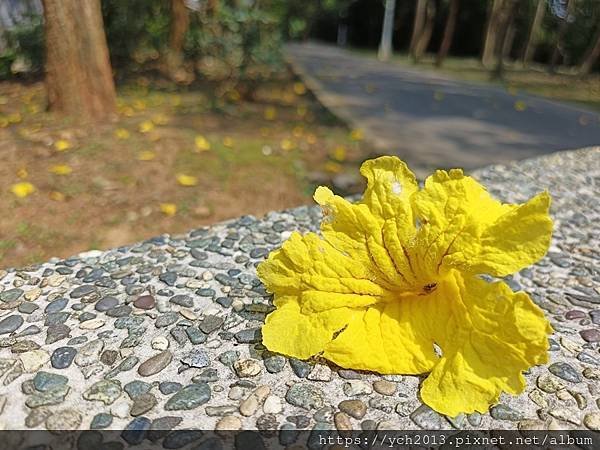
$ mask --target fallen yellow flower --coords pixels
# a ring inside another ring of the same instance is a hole
[[[60,139],[56,141],[55,140],[54,147],[56,151],[65,151],[71,148],[71,146],[70,142],[64,139]]]
[[[178,174],[176,177],[178,182],[180,185],[188,187],[197,185],[197,177],[183,174]]]
[[[285,151],[290,151],[295,148],[294,142],[289,139],[285,139],[285,138],[281,140],[280,144],[281,148]]]
[[[151,121],[145,121],[139,124],[139,131],[142,133],[147,133],[153,130],[155,127],[154,123]]]
[[[13,194],[19,198],[23,198],[28,196],[36,191],[36,189],[34,185],[28,182],[18,182],[20,183],[13,184],[10,189]]]
[[[342,167],[339,163],[331,161],[329,161],[324,164],[324,167],[325,171],[332,173],[339,173],[342,171]]]
[[[335,160],[340,161],[345,161],[347,156],[347,152],[345,147],[341,145],[337,145],[334,149],[332,153],[332,156]]]
[[[115,137],[122,140],[128,139],[130,136],[130,134],[128,130],[123,128],[119,128],[115,130]]]
[[[364,132],[360,129],[355,129],[350,132],[350,139],[356,141],[360,141],[364,139]]]
[[[277,111],[274,107],[270,106],[264,109],[264,118],[269,121],[274,121],[277,115]]]
[[[155,152],[151,151],[141,151],[138,155],[137,159],[140,161],[151,161],[151,160],[155,159],[156,155]]]
[[[22,167],[18,169],[16,173],[17,177],[21,179],[24,179],[28,177],[28,172],[26,167]]]
[[[388,374],[429,374],[421,386],[421,399],[436,411],[454,417],[461,413],[484,412],[497,401],[501,392],[520,394],[526,386],[522,371],[548,361],[548,338],[551,328],[542,311],[525,292],[513,292],[504,281],[486,282],[479,274],[502,277],[520,270],[542,258],[551,243],[552,222],[549,216],[550,195],[544,191],[523,204],[504,204],[492,198],[484,187],[458,169],[435,171],[420,190],[414,175],[402,161],[394,157],[382,157],[364,162],[360,172],[368,181],[362,200],[354,204],[334,194],[326,187],[318,187],[313,198],[324,210],[321,235],[295,233],[258,268],[258,275],[274,298],[275,311],[268,315],[262,331],[264,345],[271,351],[302,359],[319,355],[342,367]]]
[[[230,137],[227,137],[227,136],[223,138],[223,145],[228,148],[233,148],[234,144],[234,140]]]
[[[61,202],[65,201],[66,198],[64,194],[58,191],[53,191],[48,194],[49,198],[54,201]]]
[[[55,165],[51,167],[50,167],[49,171],[57,175],[68,175],[72,173],[72,168],[68,165],[62,164],[58,164],[60,165]]]
[[[160,206],[160,211],[165,215],[170,217],[175,215],[177,211],[177,205],[172,203],[161,203]]]
[[[514,107],[515,110],[520,112],[524,111],[527,107],[526,103],[524,101],[520,100],[519,100],[515,102]]]
[[[306,86],[301,82],[297,82],[293,84],[293,90],[296,95],[304,95],[306,92]]]
[[[198,134],[195,138],[195,145],[198,151],[206,151],[210,150],[211,146],[210,142],[203,136]]]

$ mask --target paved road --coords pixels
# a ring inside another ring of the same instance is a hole
[[[315,43],[290,45],[286,49],[288,60],[325,105],[353,126],[363,129],[367,138],[382,152],[397,155],[405,159],[421,176],[433,168],[448,167],[461,167],[471,169],[489,164],[527,158],[559,150],[578,148],[600,144],[600,122],[598,113],[577,107],[522,94],[513,95],[502,88],[456,81],[434,73],[421,71],[394,64],[387,64],[334,47]],[[524,105],[525,110],[516,110]]]

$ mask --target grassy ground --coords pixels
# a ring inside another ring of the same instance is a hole
[[[437,68],[434,64],[434,55],[426,55],[416,66],[406,54],[395,54],[392,59],[393,62],[415,68],[432,71],[447,75],[459,80],[496,84],[502,86],[511,91],[521,91],[552,99],[577,103],[585,107],[600,110],[600,74],[595,74],[585,77],[581,77],[573,70],[561,68],[554,74],[550,74],[545,66],[535,65],[525,68],[520,63],[506,63],[503,79],[499,80],[492,80],[490,70],[483,67],[478,59],[470,58],[448,57],[441,68]],[[376,55],[373,51],[354,50],[358,53],[372,57]]]
[[[119,120],[110,126],[78,128],[68,121],[44,112],[45,96],[43,84],[0,83],[0,209],[4,212],[0,217],[0,267],[20,266],[58,256],[65,257],[81,251],[119,246],[166,232],[178,233],[206,224],[246,214],[260,215],[268,211],[311,202],[312,190],[317,182],[331,183],[332,179],[348,170],[355,174],[361,156],[368,152],[364,144],[320,106],[300,83],[290,80],[262,85],[252,102],[240,100],[235,91],[227,93],[226,98],[215,98],[210,89],[179,91],[168,85],[154,86],[147,79],[142,78],[119,89]]]

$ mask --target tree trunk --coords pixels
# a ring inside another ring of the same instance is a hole
[[[108,120],[115,116],[116,102],[115,88],[104,31],[100,5],[100,0],[43,0],[44,9],[46,44],[46,83],[50,110],[70,115],[84,121],[99,121]]]
[[[512,39],[515,37],[509,35],[515,31],[512,31],[516,5],[518,0],[505,0],[501,11],[497,20],[498,28],[498,33],[496,37],[496,47],[494,50],[493,57],[496,62],[494,69],[491,75],[491,79],[501,79],[504,75],[504,58],[506,49],[512,46]]]
[[[596,33],[594,41],[592,45],[586,52],[586,54],[581,64],[579,71],[581,75],[586,75],[590,73],[594,65],[600,56],[600,26]]]
[[[413,57],[414,61],[418,62],[426,51],[429,44],[433,29],[434,22],[436,10],[435,0],[428,0],[426,8],[425,21],[415,47]]]
[[[183,47],[185,39],[185,35],[189,26],[189,14],[186,6],[184,0],[171,0],[171,17],[169,41],[168,47],[165,54],[164,65],[162,68],[163,73],[174,82],[187,84],[193,80],[193,73],[185,69],[183,66],[184,59],[183,54]]]
[[[482,55],[482,64],[487,67],[491,66],[495,59],[498,37],[498,33],[501,31],[500,26],[501,13],[504,6],[505,0],[493,0],[488,19],[488,23],[486,29],[485,37]]]
[[[444,61],[447,56],[452,43],[457,18],[458,14],[459,4],[459,0],[450,0],[449,9],[442,40],[437,56],[435,65],[436,64],[437,67],[441,67]]]
[[[414,57],[416,47],[419,39],[421,35],[425,20],[426,8],[429,0],[417,0],[412,33],[410,42],[409,47],[409,51],[410,55]]]
[[[560,23],[557,37],[555,45],[548,70],[552,73],[555,71],[557,65],[562,54],[562,49],[564,42],[564,38],[569,25],[568,19],[571,14],[573,9],[575,5],[575,0],[567,0],[566,15],[564,19]]]
[[[514,21],[515,15],[511,14],[507,24],[506,25],[506,33],[502,42],[502,47],[500,57],[504,59],[509,59],[510,55],[513,45],[516,32],[516,29]]]
[[[395,6],[396,0],[386,0],[385,5],[384,22],[383,20],[382,34],[379,48],[378,57],[381,61],[388,61],[392,52],[392,43],[394,19]]]
[[[535,16],[530,28],[525,49],[523,56],[523,63],[525,66],[529,64],[533,58],[535,53],[537,41],[539,33],[540,28],[544,17],[546,9],[546,0],[538,0]]]

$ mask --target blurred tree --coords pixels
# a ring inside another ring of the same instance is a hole
[[[435,62],[436,66],[441,67],[444,61],[447,56],[452,43],[459,7],[460,0],[450,0],[449,3],[447,16],[442,39]]]
[[[573,14],[573,10],[575,6],[576,0],[566,0],[566,5],[564,15],[558,18],[560,21],[553,51],[548,69],[550,72],[554,72],[561,56],[561,54],[564,58],[564,42],[566,33],[568,29],[569,21],[574,19]]]
[[[504,61],[505,57],[508,52],[507,48],[511,47],[514,34],[511,36],[512,32],[511,29],[513,24],[518,0],[504,0],[502,7],[501,14],[498,18],[498,25],[499,27],[494,38],[495,47],[490,59],[495,60],[495,65],[491,75],[491,79],[501,79],[504,74]]]
[[[424,22],[417,40],[413,49],[413,61],[418,62],[426,51],[430,42],[435,21],[436,7],[436,0],[427,0],[425,11]]]
[[[540,36],[540,30],[546,10],[546,0],[537,0],[536,11],[529,31],[525,48],[523,55],[522,61],[524,65],[529,64],[533,57],[535,52],[537,43]]]
[[[48,94],[49,109],[70,115],[79,119],[99,121],[110,119],[114,116],[116,104],[116,95],[104,30],[99,0],[43,0],[44,7],[46,50],[46,83]]]
[[[189,28],[190,20],[188,9],[184,0],[171,0],[171,14],[169,40],[168,46],[165,53],[165,67],[167,76],[174,81],[181,83],[187,83],[193,81],[193,74],[183,68],[184,57],[183,50],[186,34]]]
[[[414,17],[413,24],[412,33],[409,46],[409,54],[414,58],[419,39],[422,33],[425,22],[426,11],[428,2],[428,0],[417,0]]]
[[[395,0],[385,0],[385,9],[381,40],[378,53],[378,58],[383,61],[389,60],[392,52],[392,40],[394,24]]]
[[[600,25],[596,32],[595,37],[587,51],[581,63],[579,70],[580,74],[585,75],[589,74],[600,56]]]

